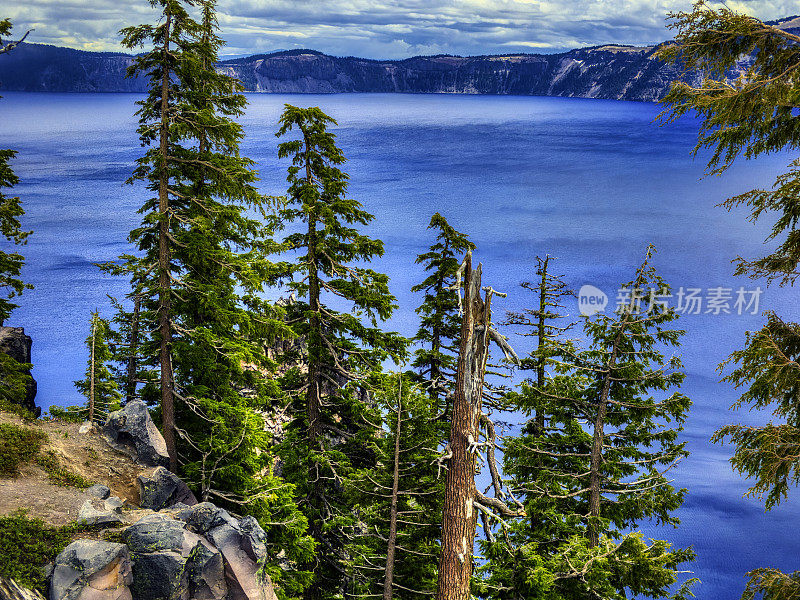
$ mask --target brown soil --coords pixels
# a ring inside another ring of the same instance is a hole
[[[112,494],[133,504],[138,504],[137,476],[143,473],[150,474],[152,470],[141,466],[126,455],[115,450],[108,445],[99,431],[93,430],[85,434],[79,433],[80,424],[42,420],[26,423],[17,417],[6,413],[0,413],[0,423],[9,423],[45,432],[49,439],[43,446],[43,450],[53,450],[60,459],[62,466],[94,483],[100,483],[109,487]],[[82,504],[87,498],[85,491],[72,487],[62,487],[51,484],[45,471],[33,462],[21,466],[19,476],[15,478],[0,478],[0,515],[6,515],[21,509],[27,510],[31,516],[36,516],[53,525],[63,525],[75,520]]]

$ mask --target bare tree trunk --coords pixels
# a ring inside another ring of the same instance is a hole
[[[538,316],[538,345],[540,353],[545,346],[546,342],[546,328],[545,330],[547,307],[547,270],[550,257],[546,256],[541,266],[542,277],[541,278],[539,315]],[[546,361],[545,357],[540,354],[537,364],[537,384],[540,391],[545,383],[545,365]],[[537,409],[535,415],[535,422],[538,434],[540,435],[544,432],[545,420],[544,412],[540,409]]]
[[[12,579],[6,579],[0,576],[0,600],[45,600],[43,596],[36,591],[21,587]]]
[[[488,350],[488,334],[490,322],[490,306],[481,299],[481,265],[473,271],[470,252],[465,259],[463,316],[450,439],[451,455],[447,472],[442,525],[442,539],[437,586],[436,600],[468,600],[470,596],[470,584],[473,566],[473,549],[477,520],[475,474],[476,455],[469,447],[478,438],[478,422],[481,412],[484,377]]]
[[[390,515],[390,526],[387,547],[387,555],[383,596],[383,600],[392,600],[392,591],[397,533],[399,482],[400,445],[402,421],[402,374],[398,374],[398,384],[399,388],[398,396],[393,471],[393,482]]]
[[[95,349],[96,341],[97,321],[98,317],[95,312],[92,316],[92,325],[91,334],[92,340],[90,358],[90,378],[88,416],[88,421],[93,424],[94,423],[95,403]]]
[[[168,10],[166,17],[163,56],[164,64],[162,80],[160,143],[159,208],[159,218],[158,260],[159,266],[159,297],[158,316],[160,336],[160,373],[162,420],[163,433],[170,459],[169,469],[173,472],[177,472],[177,452],[176,445],[172,365],[171,358],[171,326],[170,322],[171,302],[171,281],[170,277],[171,261],[169,242],[169,194],[168,190],[169,176],[167,168],[169,124],[169,94],[170,70],[167,66],[169,60],[169,42],[172,17]]]
[[[135,400],[138,368],[139,323],[141,306],[141,300],[137,295],[134,300],[134,308],[132,318],[129,345],[129,355],[127,367],[126,382],[126,404]]]
[[[30,29],[25,33],[21,39],[15,42],[10,42],[4,45],[0,41],[0,54],[4,54],[9,52],[19,45],[25,40],[33,29]]]

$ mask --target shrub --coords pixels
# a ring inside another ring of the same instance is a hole
[[[72,406],[65,408],[53,405],[48,409],[51,417],[60,421],[68,423],[79,423],[86,420],[86,409],[79,406]]]
[[[48,473],[48,479],[55,485],[66,487],[76,487],[82,489],[90,487],[92,483],[80,475],[72,472],[62,465],[58,457],[51,449],[36,456],[36,463]]]
[[[6,578],[12,578],[20,585],[37,590],[47,596],[46,581],[42,567],[53,560],[70,542],[74,534],[85,529],[76,524],[59,527],[49,526],[41,520],[28,518],[22,510],[11,515],[0,518],[0,575]]]
[[[0,476],[17,476],[19,465],[33,458],[39,451],[47,436],[42,432],[24,428],[11,424],[0,424]]]

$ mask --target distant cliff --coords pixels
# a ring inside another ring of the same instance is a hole
[[[310,50],[294,50],[225,61],[218,64],[221,70],[241,80],[248,91],[280,93],[319,93],[374,92],[537,95],[653,101],[660,98],[677,75],[676,69],[660,62],[654,55],[656,49],[619,46],[605,46],[549,55],[521,54],[470,57],[440,56],[417,57],[398,61],[380,61],[349,57],[334,57]],[[125,79],[125,72],[133,57],[120,53],[96,53],[36,44],[23,44],[0,60],[0,89],[11,91],[78,92],[136,92],[145,90],[145,78]]]
[[[328,93],[369,92],[531,95],[655,101],[663,97],[672,81],[680,76],[680,71],[656,58],[657,46],[641,47],[607,45],[555,54],[521,54],[463,57],[445,55],[416,57],[403,60],[385,61],[346,57],[335,57],[311,50],[293,50],[224,61],[218,64],[219,69],[241,80],[248,91],[279,93]],[[125,79],[125,72],[133,57],[125,54],[88,52],[38,44],[22,44],[12,52],[0,58],[0,89],[18,91],[75,92],[139,92],[145,89],[145,78]],[[783,28],[796,33],[800,18],[790,17],[779,22]]]

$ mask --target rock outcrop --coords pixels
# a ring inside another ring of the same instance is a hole
[[[32,361],[31,353],[32,345],[32,339],[24,333],[24,328],[0,326],[0,352],[4,353],[18,363],[25,364],[30,364]],[[34,413],[37,418],[41,413],[41,408],[36,408],[35,399],[37,392],[37,386],[36,382],[31,375],[29,370],[24,372],[28,377],[26,384],[25,396],[20,403],[23,407]]]
[[[143,465],[152,467],[161,466],[165,467],[169,465],[169,457],[164,439],[150,416],[149,411],[145,403],[141,401],[127,403],[123,409],[110,414],[103,428],[103,434],[107,442],[116,449],[125,453]]]
[[[78,520],[93,526],[107,526],[125,523],[122,516],[122,508],[123,504],[118,498],[114,497],[103,499],[97,497],[93,497],[86,500],[81,507],[78,514]]]
[[[196,498],[187,485],[178,477],[163,467],[157,467],[150,476],[142,475],[138,478],[141,508],[151,509],[157,511],[178,504],[192,506],[198,503]]]
[[[209,502],[188,506],[180,503],[159,512],[135,507],[117,510],[114,496],[104,500],[94,496],[88,500],[99,513],[118,516],[120,520],[95,520],[98,527],[123,524],[118,536],[122,544],[95,540],[79,540],[69,545],[56,559],[50,587],[50,600],[277,600],[270,578],[262,570],[266,554],[266,533],[252,516],[239,519]],[[99,503],[113,504],[104,511]]]
[[[132,565],[127,545],[97,540],[79,540],[72,543],[57,556],[50,586],[50,598],[61,600],[134,600],[129,586],[133,583]]]

